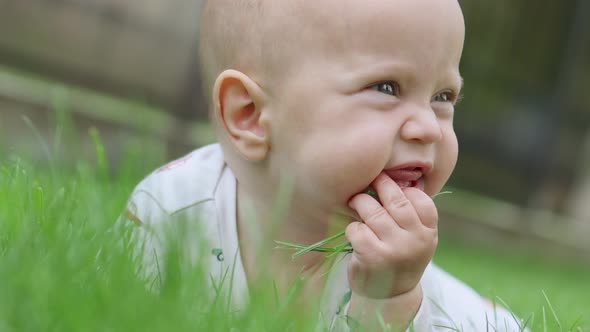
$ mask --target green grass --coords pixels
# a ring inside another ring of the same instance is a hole
[[[244,314],[231,313],[224,298],[211,298],[201,286],[207,276],[200,270],[181,272],[179,253],[171,252],[162,269],[168,277],[157,292],[149,290],[134,274],[139,263],[129,256],[130,241],[125,230],[114,227],[114,222],[120,214],[131,190],[140,179],[163,160],[160,155],[150,159],[131,147],[117,172],[113,173],[106,161],[99,133],[92,131],[90,135],[95,142],[96,160],[92,162],[81,160],[74,166],[60,165],[58,156],[53,155],[50,168],[39,168],[17,157],[1,154],[0,165],[0,294],[0,331],[227,331],[238,326],[240,331],[315,331],[316,320],[306,312],[293,311],[290,297],[280,298],[268,287],[261,288]],[[464,280],[486,296],[498,296],[520,316],[526,318],[534,312],[533,331],[569,331],[572,324],[576,331],[590,330],[590,286],[588,270],[575,266],[545,262],[521,255],[506,256],[481,249],[450,244],[443,240],[435,260],[451,273]],[[547,293],[551,306],[545,300],[543,291]]]
[[[547,317],[547,331],[568,331],[574,325],[585,331],[590,330],[590,267],[577,265],[572,262],[549,260],[520,253],[507,254],[505,250],[500,249],[496,251],[458,243],[442,238],[434,260],[450,273],[460,278],[474,288],[481,294],[491,299],[497,297],[505,302],[521,317],[526,319],[534,314],[534,331],[543,331],[542,313],[544,307]],[[545,298],[544,293],[553,307],[562,326],[560,329]]]
[[[138,262],[129,255],[131,242],[125,228],[114,227],[114,223],[121,211],[130,191],[147,168],[138,158],[123,168],[119,176],[109,175],[106,168],[96,168],[83,161],[72,169],[65,171],[58,167],[51,170],[39,170],[17,157],[0,160],[0,281],[0,331],[229,331],[231,327],[240,327],[240,331],[281,331],[290,326],[295,331],[312,331],[313,319],[300,319],[303,314],[287,312],[289,299],[277,299],[269,289],[260,292],[244,315],[233,314],[222,297],[212,299],[202,286],[207,276],[198,269],[181,272],[181,254],[169,252],[162,272],[168,276],[158,291],[150,290],[143,281],[136,277]]]

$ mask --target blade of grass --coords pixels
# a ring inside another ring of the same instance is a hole
[[[334,247],[323,247],[315,248],[311,251],[319,252],[330,253],[330,256],[342,252],[348,252],[348,249],[352,250],[352,248],[346,248],[350,245],[348,243],[344,243]],[[308,248],[309,246],[300,245],[287,242],[279,241],[275,241],[275,243],[280,244],[275,248],[280,249],[290,249],[303,250]]]
[[[34,125],[30,118],[24,115],[20,117],[25,123],[26,125],[36,137],[49,163],[51,169],[53,170],[54,168],[54,159],[51,153],[50,149],[38,128]]]
[[[543,332],[547,332],[547,322],[546,315],[545,306],[543,306],[542,309],[543,326]]]
[[[452,194],[454,192],[448,191],[444,191],[440,192],[432,196],[432,199],[434,199],[439,196],[448,194]]]
[[[526,331],[527,327],[528,326],[533,324],[534,316],[534,314],[533,314],[526,319],[522,325],[520,332]]]
[[[352,248],[350,242],[344,242],[336,246],[332,247],[323,247],[328,243],[332,241],[345,236],[345,231],[342,231],[318,242],[308,246],[301,245],[282,241],[276,241],[274,242],[283,246],[278,248],[291,249],[297,249],[298,251],[293,254],[292,257],[295,258],[311,251],[320,252],[330,253],[327,258],[334,255],[345,252],[348,253],[352,252]],[[433,199],[440,195],[451,194],[452,192],[448,191],[444,191],[436,194],[432,196]],[[367,193],[375,198],[376,194],[370,187],[367,191]]]
[[[578,326],[581,322],[582,321],[582,317],[578,317],[572,324],[568,330],[569,331],[574,331],[575,328],[580,329],[580,327]]]
[[[331,257],[340,253],[352,253],[353,249],[350,242],[345,242],[333,248],[333,252],[326,256],[327,258]]]
[[[496,296],[497,300],[508,310],[513,320],[515,321],[519,328],[519,330],[522,330],[522,323],[519,318],[517,318],[513,311],[507,303],[501,298]]]
[[[542,293],[545,299],[546,303],[547,303],[556,322],[558,326],[560,331],[563,331],[563,329],[560,321],[550,301],[549,300],[547,295],[545,291],[543,290],[542,289]]]
[[[344,236],[346,231],[342,231],[340,232],[320,241],[306,247],[299,245],[286,242],[278,241],[274,241],[277,243],[289,247],[296,247],[301,249],[294,253],[291,257],[295,258],[308,252],[313,251],[324,246],[330,242]]]
[[[100,134],[97,128],[91,127],[89,130],[89,134],[92,140],[95,147],[95,151],[97,166],[97,171],[99,172],[99,176],[103,179],[108,179],[108,165],[104,145],[101,138]]]
[[[379,324],[381,331],[386,332],[391,332],[392,330],[392,328],[390,324],[386,323],[384,319],[382,314],[379,312],[376,313],[377,320]]]

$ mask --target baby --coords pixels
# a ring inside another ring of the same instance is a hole
[[[377,325],[376,313],[397,329],[411,328],[416,331],[447,331],[450,327],[466,331],[519,330],[518,323],[504,309],[491,307],[475,292],[431,263],[437,244],[437,208],[431,198],[439,192],[454,169],[459,149],[453,126],[454,108],[463,84],[459,68],[464,38],[464,22],[458,0],[210,0],[203,5],[200,36],[203,83],[207,90],[210,114],[220,143],[201,148],[153,173],[137,186],[129,202],[125,217],[137,222],[147,271],[166,246],[162,233],[167,224],[186,223],[187,253],[196,260],[202,254],[193,243],[204,241],[212,245],[208,268],[216,276],[233,267],[231,295],[235,307],[245,306],[249,296],[248,287],[261,277],[260,264],[268,265],[280,293],[285,293],[296,277],[305,276],[304,294],[323,294],[321,310],[333,330],[346,329],[345,314],[368,329]],[[275,240],[310,245],[344,229],[353,250],[327,273],[323,253],[311,252],[293,261],[289,251],[277,249]],[[260,262],[260,251],[271,252],[266,262]],[[376,198],[366,193],[369,188],[378,194]],[[275,206],[288,203],[282,210]],[[337,305],[345,298],[345,307]]]

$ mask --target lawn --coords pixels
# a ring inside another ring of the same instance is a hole
[[[520,253],[515,253],[508,255],[503,251],[496,252],[492,250],[454,243],[447,239],[441,238],[435,260],[438,264],[470,285],[481,294],[491,298],[499,298],[521,317],[526,318],[533,316],[534,320],[535,331],[543,331],[543,308],[546,314],[547,331],[564,331],[575,330],[571,325],[576,325],[582,330],[586,331],[590,330],[590,267],[578,265],[572,262],[548,260],[542,258]],[[554,316],[558,317],[561,328]],[[551,305],[555,312],[555,316],[551,311]]]
[[[265,293],[255,298],[246,315],[233,315],[222,301],[211,301],[198,286],[202,277],[198,272],[168,281],[159,292],[151,292],[134,275],[136,262],[126,254],[127,236],[113,232],[113,223],[121,211],[130,191],[139,180],[162,160],[155,158],[147,161],[137,150],[131,149],[117,171],[109,170],[99,138],[95,135],[97,162],[81,161],[73,166],[62,166],[55,158],[48,167],[39,168],[17,157],[4,154],[0,162],[0,303],[0,331],[196,331],[227,331],[236,326],[242,331],[313,331],[313,321],[288,310],[287,299],[277,299]],[[551,262],[516,254],[507,256],[476,248],[454,244],[442,238],[436,261],[443,267],[467,282],[488,297],[498,296],[520,316],[525,318],[534,312],[533,331],[567,331],[574,323],[576,331],[590,330],[590,293],[589,270],[570,264]],[[172,264],[163,268],[171,276],[179,268]],[[543,290],[553,306],[545,300]]]

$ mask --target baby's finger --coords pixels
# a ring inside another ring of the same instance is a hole
[[[374,198],[366,194],[358,194],[351,199],[349,206],[357,212],[362,220],[376,235],[380,239],[386,241],[392,236],[394,231],[399,227],[394,221],[385,208]]]
[[[403,190],[399,187],[397,183],[384,173],[381,173],[373,182],[373,186],[377,192],[380,200],[383,206],[396,223],[403,229],[410,230],[417,228],[420,224],[420,219],[412,203],[406,196]]]
[[[422,224],[427,227],[433,229],[437,228],[438,220],[438,212],[436,206],[431,198],[427,194],[420,190],[415,188],[408,188],[404,190],[405,195],[412,204]]]
[[[359,255],[363,255],[368,252],[372,252],[372,251],[378,243],[379,239],[375,233],[365,224],[361,222],[352,222],[347,226],[345,231],[346,237],[350,243],[355,253]]]

